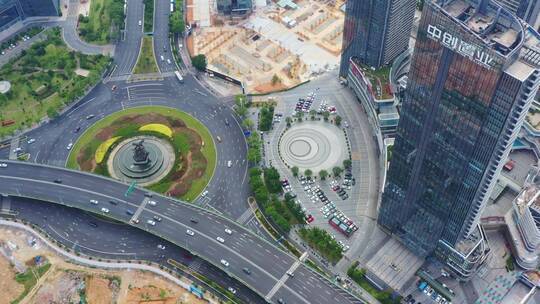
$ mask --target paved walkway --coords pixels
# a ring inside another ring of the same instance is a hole
[[[343,160],[348,159],[347,144],[342,130],[329,122],[319,121],[304,121],[299,123],[294,123],[291,128],[284,132],[279,141],[279,153],[285,163],[291,167],[296,166],[303,172],[307,169],[311,169],[315,175],[322,170],[326,170],[331,173],[333,167],[337,166],[341,167]]]

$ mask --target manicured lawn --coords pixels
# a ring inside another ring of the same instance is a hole
[[[144,106],[124,110],[112,114],[98,121],[83,133],[74,145],[68,158],[66,166],[69,168],[80,169],[77,158],[83,148],[87,151],[96,151],[101,142],[95,140],[96,135],[103,129],[109,126],[115,121],[122,117],[135,114],[140,115],[154,113],[182,120],[188,128],[195,130],[200,136],[203,143],[201,150],[202,155],[206,158],[206,168],[202,176],[192,182],[191,186],[187,192],[181,198],[188,201],[193,201],[206,186],[210,180],[214,172],[216,165],[216,148],[212,136],[206,127],[196,119],[190,115],[172,108],[157,106]],[[183,134],[174,134],[171,141],[174,147],[182,151],[186,151],[189,147]],[[174,181],[165,178],[163,181],[149,187],[153,191],[164,193]],[[135,125],[122,127],[114,136],[127,136],[138,130],[142,126]],[[93,157],[93,155],[85,155],[85,158]],[[194,162],[193,166],[198,165]],[[95,172],[101,174],[102,172]]]
[[[153,48],[153,41],[152,37],[144,36],[142,43],[141,51],[138,58],[137,63],[134,69],[134,74],[138,74],[157,73],[158,71],[154,53]]]
[[[26,272],[15,275],[15,280],[20,284],[24,285],[24,290],[19,296],[19,297],[11,302],[13,304],[19,303],[30,291],[36,284],[38,279],[46,273],[52,264],[48,263],[39,267],[32,267],[28,268]]]
[[[123,8],[124,2],[123,0],[92,0],[91,3],[88,17],[79,16],[79,34],[84,41],[95,44],[107,44],[113,39],[118,38],[119,32],[124,25],[124,12]]]
[[[154,4],[154,0],[144,0],[144,32],[152,32],[153,30],[153,24]]]
[[[15,130],[32,126],[46,116],[54,117],[61,108],[84,94],[86,88],[98,82],[102,72],[111,60],[104,56],[89,56],[74,52],[67,48],[61,37],[59,28],[47,30],[47,40],[36,43],[18,58],[3,66],[0,70],[0,79],[10,81],[11,89],[6,95],[0,95],[0,121],[15,121],[11,125],[0,127],[0,138],[11,135]],[[89,70],[91,74],[87,77],[78,76],[75,72],[78,62],[81,68]]]

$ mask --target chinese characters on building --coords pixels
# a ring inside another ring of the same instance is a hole
[[[438,41],[446,47],[452,50],[455,50],[462,55],[471,59],[489,68],[493,67],[495,63],[493,57],[476,46],[465,41],[459,38],[432,25],[428,25],[428,38]]]

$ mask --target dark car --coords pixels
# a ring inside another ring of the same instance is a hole
[[[75,130],[75,133],[79,132],[81,128],[79,125]]]
[[[119,203],[114,200],[110,200],[109,203],[113,205],[119,205],[117,204]]]
[[[126,210],[126,214],[130,215],[130,216],[134,215],[134,212],[131,210]]]
[[[54,183],[61,184],[62,182],[62,180],[60,179],[56,179],[55,178]]]
[[[193,223],[198,223],[198,219],[193,217],[189,219],[191,220],[190,221]]]
[[[95,222],[90,222],[88,223],[91,227],[95,228],[98,227],[97,223]]]
[[[251,270],[248,268],[243,268],[242,271],[247,274],[250,275],[251,274]]]

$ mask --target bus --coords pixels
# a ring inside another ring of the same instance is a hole
[[[179,71],[175,71],[176,78],[177,78],[180,83],[183,83],[183,78]]]

